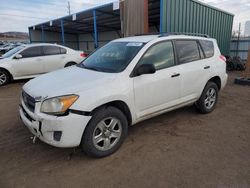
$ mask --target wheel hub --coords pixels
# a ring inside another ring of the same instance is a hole
[[[109,137],[111,136],[111,131],[107,129],[103,131],[104,137],[108,138]]]

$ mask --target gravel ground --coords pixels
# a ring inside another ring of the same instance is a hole
[[[207,115],[200,115],[192,106],[183,108],[148,120],[129,128],[129,134],[122,147],[112,156],[101,159],[93,159],[86,156],[78,149],[63,149],[55,148],[38,141],[32,145],[31,135],[20,120],[18,113],[19,95],[21,88],[25,81],[16,82],[0,88],[0,188],[17,187],[114,187],[172,187],[183,187],[244,188],[250,188],[250,87],[234,85],[232,80],[240,73],[230,73],[230,78],[226,88],[222,91],[215,111]]]

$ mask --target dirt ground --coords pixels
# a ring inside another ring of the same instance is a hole
[[[32,145],[31,135],[21,122],[18,113],[19,96],[21,88],[24,82],[17,82],[0,88],[0,188],[17,187],[114,187],[168,187],[172,188],[183,187],[196,188],[200,187],[219,188],[250,188],[250,87],[234,85],[232,80],[240,73],[230,73],[230,79],[226,87],[220,94],[219,102],[215,111],[207,115],[198,114],[193,107],[186,107],[143,122],[130,128],[128,136],[121,148],[116,153],[109,157],[101,159],[93,159],[86,156],[78,148],[74,153],[73,149],[61,149],[50,146],[38,141]]]

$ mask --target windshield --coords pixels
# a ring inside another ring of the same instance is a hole
[[[26,46],[19,46],[15,48],[14,48],[6,53],[1,57],[5,58],[8,58],[15,54],[16,53],[24,48]]]
[[[143,43],[137,42],[111,42],[99,49],[82,62],[79,66],[80,67],[93,70],[102,72],[117,73],[122,71],[127,67],[130,62],[144,45]]]

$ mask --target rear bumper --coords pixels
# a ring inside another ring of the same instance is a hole
[[[225,87],[228,80],[228,74],[226,73],[221,81],[221,89],[223,89]]]
[[[47,114],[40,114],[38,115],[29,111],[26,106],[22,103],[19,108],[20,117],[25,125],[30,131],[33,135],[37,136],[40,140],[50,145],[57,147],[74,147],[79,146],[81,141],[84,130],[86,126],[91,118],[90,116],[86,116],[70,113],[66,116],[59,117],[46,115]]]

